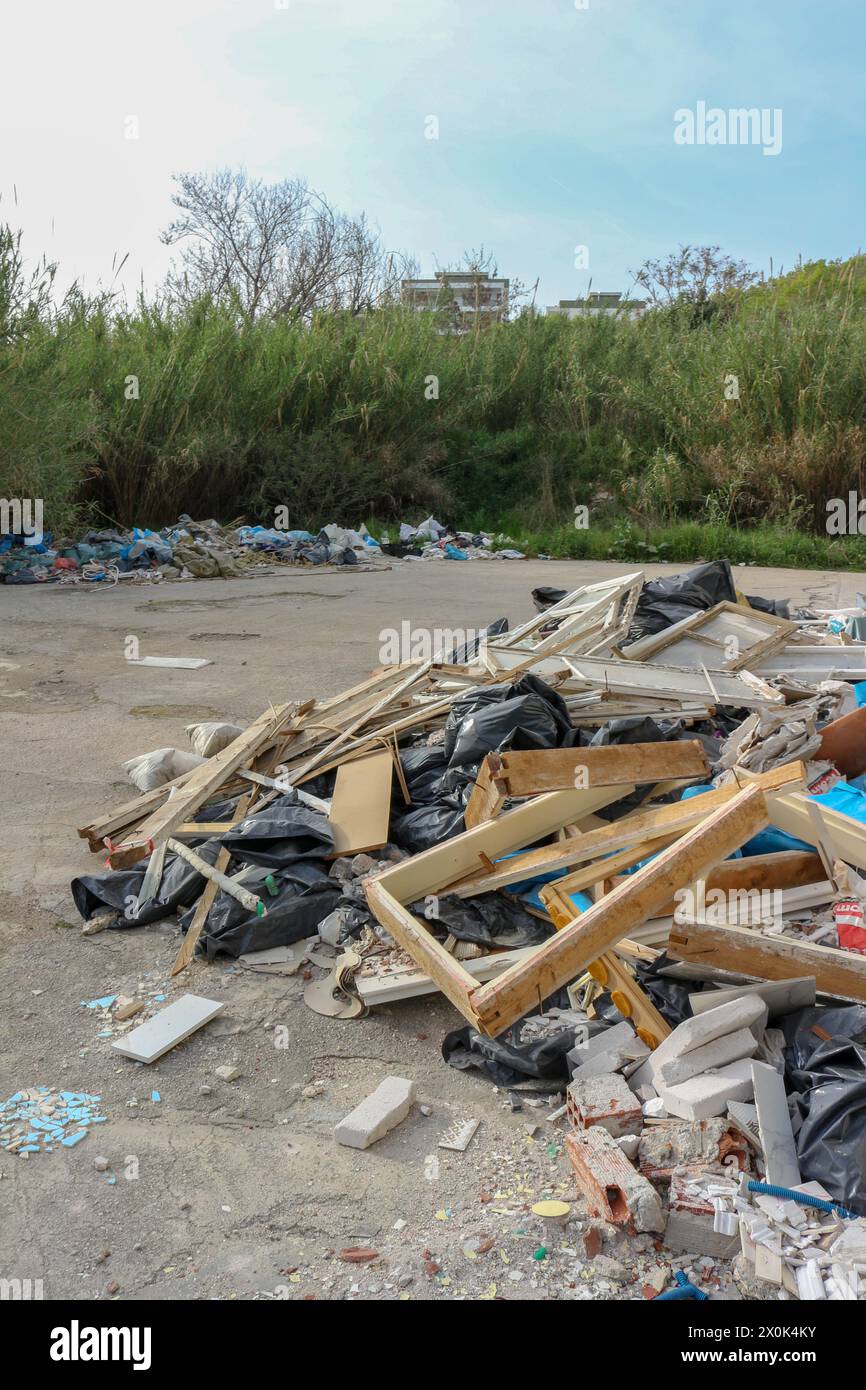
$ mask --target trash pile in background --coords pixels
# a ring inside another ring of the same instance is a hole
[[[591,1223],[583,1245],[598,1255],[607,1232],[650,1236],[698,1269],[727,1265],[743,1297],[859,1299],[866,1224],[866,711],[862,703],[866,650],[823,613],[802,614],[737,592],[726,561],[646,584],[640,572],[564,593],[535,590],[536,617],[514,628],[500,618],[477,645],[442,659],[383,667],[341,695],[270,706],[248,729],[214,723],[187,729],[193,751],[165,749],[127,763],[141,794],[79,831],[109,867],[74,879],[71,891],[88,935],[176,917],[182,934],[171,977],[179,983],[196,955],[307,969],[306,1006],[324,1016],[347,1018],[441,991],[464,1018],[442,1041],[443,1061],[500,1088],[513,1108],[544,1095]],[[110,1045],[147,1064],[207,1022],[222,1005],[183,993]],[[364,1151],[413,1114],[414,1088],[404,1077],[379,1077],[368,1098],[337,1126],[335,1141]],[[644,1288],[644,1297],[701,1298],[704,1292],[682,1273],[674,1289]],[[480,1142],[472,1117],[439,1145],[460,1152]],[[568,1217],[569,1203],[549,1202],[539,1217],[551,1226]]]
[[[194,578],[236,578],[266,570],[271,564],[382,567],[392,558],[411,560],[524,559],[524,554],[503,544],[508,539],[483,533],[453,532],[430,517],[417,528],[401,523],[398,540],[373,537],[362,522],[357,530],[329,523],[314,534],[304,529],[285,530],[257,525],[222,526],[212,518],[199,523],[182,514],[176,525],[155,532],[146,528],[89,530],[76,542],[44,533],[40,538],[8,535],[0,538],[0,583],[23,584],[50,582],[115,584],[123,580],[154,582]]]

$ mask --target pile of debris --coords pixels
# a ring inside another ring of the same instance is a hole
[[[859,1298],[866,1230],[866,930],[866,707],[861,707],[864,649],[817,614],[793,619],[737,592],[726,561],[648,585],[639,572],[560,595],[536,592],[537,616],[510,631],[502,619],[471,646],[442,659],[384,667],[337,697],[269,707],[251,726],[190,726],[194,765],[163,756],[148,765],[142,794],[79,831],[109,867],[75,879],[71,890],[87,931],[127,929],[177,914],[183,936],[171,974],[179,977],[197,954],[312,965],[305,1003],[319,1013],[347,1019],[400,1000],[441,991],[466,1020],[442,1041],[443,1058],[512,1093],[527,1088],[553,1097],[552,1121],[563,1124],[577,1187],[593,1216],[711,1261],[731,1259],[744,1297]],[[149,1062],[213,1017],[221,1005],[186,994],[112,1044],[125,1056]],[[364,1148],[406,1117],[414,1101],[411,1082],[391,1077],[337,1129],[336,1141]]]
[[[373,537],[362,522],[356,530],[329,523],[317,532],[242,524],[222,526],[212,518],[197,523],[184,513],[176,524],[156,532],[146,528],[89,530],[77,541],[62,537],[54,544],[50,533],[10,534],[0,537],[0,581],[11,584],[54,583],[116,584],[122,580],[154,582],[195,578],[236,578],[268,570],[271,565],[388,567],[389,558],[412,560],[523,559],[525,554],[509,546],[508,537],[451,530],[430,517],[417,527],[400,524],[399,538]]]

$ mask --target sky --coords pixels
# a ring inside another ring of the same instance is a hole
[[[627,292],[638,265],[686,243],[711,244],[769,274],[810,259],[847,257],[860,249],[866,199],[862,170],[866,107],[862,78],[866,9],[861,0],[463,0],[84,0],[79,5],[45,0],[9,8],[4,19],[6,61],[0,92],[0,218],[23,230],[25,255],[59,261],[61,284],[156,288],[174,253],[158,240],[172,216],[172,174],[240,166],[264,180],[302,177],[347,213],[367,213],[389,248],[413,253],[426,275],[482,244],[494,253],[500,273],[534,287],[540,307],[595,290]],[[764,110],[767,136],[763,143],[731,143],[736,128],[714,118],[727,143],[698,142],[706,127],[700,111]]]

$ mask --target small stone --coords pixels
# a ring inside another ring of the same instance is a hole
[[[103,1156],[97,1156],[93,1159],[95,1171],[104,1172],[110,1168],[109,1160]]]
[[[423,1104],[418,1107],[420,1111],[423,1116],[428,1117],[433,1113],[431,1107]]]
[[[224,1065],[216,1068],[215,1073],[219,1078],[228,1083],[233,1082],[241,1076],[242,1072],[241,1068],[236,1065]]]
[[[199,1093],[202,1095],[210,1095],[212,1092],[212,1087],[206,1084],[202,1084],[199,1088]]]
[[[365,1263],[378,1258],[378,1251],[370,1247],[348,1247],[341,1250],[338,1254],[338,1259],[343,1262],[352,1263]]]
[[[115,1294],[119,1292],[120,1286],[116,1280],[112,1280],[106,1287],[106,1293],[113,1296]]]

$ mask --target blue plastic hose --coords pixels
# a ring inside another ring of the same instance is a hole
[[[857,1219],[856,1214],[850,1211],[839,1204],[791,1189],[754,1180],[748,1180],[748,1191],[772,1196],[785,1200],[791,1200],[797,1203],[830,1213],[834,1213],[845,1219]]]

